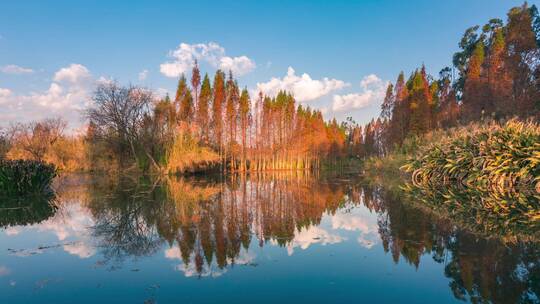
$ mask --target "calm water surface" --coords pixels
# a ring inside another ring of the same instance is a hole
[[[38,202],[25,208],[7,206],[0,210],[0,303],[271,303],[454,303],[459,302],[540,303],[540,248],[530,244],[505,245],[496,240],[488,240],[460,230],[450,221],[436,218],[401,202],[400,198],[381,189],[368,187],[349,176],[318,177],[295,173],[282,173],[248,178],[208,179],[122,180],[82,176],[65,177],[56,182],[57,191],[53,208]]]

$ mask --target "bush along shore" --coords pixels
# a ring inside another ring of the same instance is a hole
[[[35,195],[51,193],[52,191],[51,185],[52,181],[57,175],[57,171],[54,165],[48,164],[40,161],[26,160],[0,160],[0,196],[10,198],[23,197],[29,195]]]
[[[397,187],[390,187],[392,191],[402,191],[410,202],[422,208],[428,208],[443,216],[447,216],[453,219],[462,227],[478,233],[491,236],[495,235],[510,240],[540,240],[540,124],[533,122],[521,122],[513,119],[503,124],[491,123],[470,125],[443,131],[438,131],[425,135],[431,140],[423,140],[431,144],[421,144],[412,149],[397,151],[381,158],[374,158],[365,162],[366,177],[382,174],[382,184],[386,184],[385,172],[400,172],[400,182],[392,181],[391,185],[401,184]],[[410,143],[419,141],[410,139],[405,141],[405,146],[411,148]]]

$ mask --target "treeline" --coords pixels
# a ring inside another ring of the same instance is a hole
[[[87,112],[89,127],[86,136],[93,151],[91,158],[99,158],[92,162],[96,163],[105,156],[123,164],[136,163],[140,168],[171,172],[181,172],[197,166],[205,169],[218,167],[222,172],[231,171],[238,172],[270,170],[320,168],[322,160],[336,160],[344,156],[345,130],[335,121],[325,122],[321,112],[297,104],[293,96],[283,91],[272,97],[259,93],[256,100],[252,101],[247,89],[241,89],[231,73],[227,76],[219,69],[215,74],[212,82],[207,74],[201,79],[199,68],[195,62],[189,83],[185,76],[180,76],[174,100],[168,96],[156,101],[151,92],[137,87],[122,87],[114,83],[100,84],[93,98],[93,105]],[[188,165],[184,164],[187,158],[194,160]]]
[[[291,169],[307,169],[319,167],[321,159],[340,158],[346,135],[335,120],[329,123],[324,121],[321,112],[297,104],[292,94],[282,91],[274,97],[264,96],[261,91],[253,102],[246,88],[241,90],[230,72],[228,78],[220,69],[216,72],[211,85],[208,75],[205,75],[201,86],[199,67],[195,64],[191,77],[191,88],[189,88],[185,76],[180,77],[174,101],[167,97],[159,102],[160,120],[175,127],[170,128],[172,138],[177,137],[195,139],[198,143],[210,147],[219,154],[221,167],[225,171],[233,171]]]
[[[114,82],[100,83],[92,97],[92,106],[86,110],[85,115],[89,124],[83,135],[66,135],[67,123],[59,118],[26,123],[14,123],[0,134],[0,159],[28,159],[49,162],[66,171],[136,170],[171,173],[182,173],[188,171],[220,170],[224,172],[237,172],[279,170],[308,170],[320,168],[322,164],[334,164],[346,155],[345,142],[346,136],[344,127],[335,120],[328,122],[324,120],[321,112],[298,104],[290,93],[281,91],[275,97],[265,96],[261,91],[253,102],[246,88],[240,90],[231,73],[227,76],[220,69],[216,72],[212,84],[207,74],[200,82],[200,71],[195,64],[189,85],[185,76],[180,77],[175,97],[171,99],[168,95],[158,100],[150,90],[134,86],[124,87]]]
[[[388,86],[380,116],[362,127],[349,118],[346,122],[325,121],[320,111],[299,105],[290,93],[282,91],[275,96],[265,96],[262,91],[252,97],[246,88],[241,89],[231,73],[227,75],[221,70],[216,71],[212,79],[206,74],[202,77],[196,61],[189,78],[180,77],[175,95],[158,98],[149,90],[134,86],[125,87],[113,82],[100,84],[92,97],[92,106],[84,113],[89,123],[87,132],[82,136],[66,136],[63,132],[65,125],[61,120],[50,120],[13,126],[4,134],[0,134],[0,158],[20,158],[49,161],[66,170],[96,170],[117,168],[174,173],[214,170],[224,172],[239,172],[277,170],[317,169],[326,164],[340,164],[343,159],[362,159],[375,155],[384,155],[402,145],[405,139],[417,137],[436,129],[453,127],[475,121],[504,120],[513,117],[538,119],[540,112],[540,18],[537,7],[524,4],[509,11],[506,23],[499,19],[492,19],[481,28],[477,26],[467,29],[459,44],[461,50],[453,55],[453,67],[442,68],[438,78],[429,75],[424,66],[414,71],[407,77],[401,71],[395,83]]]
[[[441,70],[438,78],[428,75],[424,66],[412,72],[407,79],[403,71],[399,74],[395,83],[388,86],[379,118],[370,122],[363,128],[357,125],[349,126],[348,142],[355,154],[364,156],[375,155],[383,155],[401,145],[406,138],[422,135],[435,129],[452,127],[476,121],[503,120],[513,117],[524,119],[538,119],[540,114],[540,17],[536,6],[529,7],[526,3],[521,6],[512,8],[508,13],[506,25],[501,19],[491,19],[482,27],[474,26],[466,30],[459,44],[461,50],[453,55],[453,68],[447,67]]]

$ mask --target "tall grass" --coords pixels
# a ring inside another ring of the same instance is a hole
[[[466,128],[458,129],[451,135],[443,138],[439,141],[423,148],[418,155],[412,157],[402,169],[412,173],[412,180],[415,185],[436,185],[452,183],[458,183],[467,188],[504,194],[526,191],[534,192],[540,181],[540,127],[537,123],[529,122],[528,123],[512,120],[503,125],[491,124],[482,126],[478,125],[470,125]]]
[[[172,174],[193,173],[201,171],[204,171],[217,166],[220,161],[219,155],[209,148],[199,145],[198,142],[189,136],[177,136],[171,146],[167,150],[165,163],[166,172]]]
[[[402,169],[411,174],[412,183],[403,188],[416,199],[422,201],[438,210],[443,210],[451,216],[467,221],[478,230],[493,233],[509,234],[513,231],[519,234],[535,233],[540,227],[540,127],[538,123],[512,120],[502,125],[493,123],[485,125],[471,125],[456,130],[449,135],[420,149],[417,154],[409,159]]]
[[[28,160],[0,160],[0,196],[14,197],[32,194],[38,194],[51,191],[50,186],[54,177],[57,175],[57,171],[54,165],[44,163],[44,162]]]

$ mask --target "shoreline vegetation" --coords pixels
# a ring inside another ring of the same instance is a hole
[[[486,237],[497,237],[509,241],[540,241],[540,124],[532,122],[525,123],[514,120],[502,124],[492,122],[483,124],[475,123],[454,129],[435,131],[424,136],[424,144],[417,146],[410,143],[416,140],[407,140],[404,144],[409,148],[402,151],[396,151],[383,157],[373,157],[364,163],[364,175],[367,181],[406,199],[408,203],[427,211],[452,219],[462,227]]]

